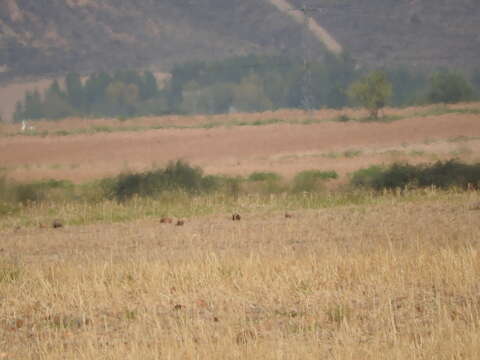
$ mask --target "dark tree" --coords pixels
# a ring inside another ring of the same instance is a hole
[[[79,74],[75,73],[68,73],[65,80],[66,88],[66,92],[68,103],[76,110],[81,112],[84,110],[85,100],[85,96],[83,86]]]
[[[430,81],[430,88],[427,96],[429,101],[433,103],[455,103],[463,101],[469,101],[473,99],[473,88],[461,74],[455,72],[445,71],[438,72],[433,75]]]
[[[146,100],[151,99],[157,97],[159,93],[159,89],[157,83],[157,81],[153,73],[149,71],[145,71],[143,75],[143,78],[142,85],[140,88],[140,96],[142,100]]]

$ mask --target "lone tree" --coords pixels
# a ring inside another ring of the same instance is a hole
[[[392,85],[388,80],[385,73],[381,71],[374,71],[374,72],[354,83],[349,87],[348,92],[349,97],[355,102],[360,104],[367,109],[371,118],[377,119],[380,110],[385,106],[392,95]]]

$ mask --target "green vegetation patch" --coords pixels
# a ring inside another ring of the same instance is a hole
[[[351,180],[351,184],[355,186],[372,188],[376,190],[401,188],[412,187],[416,188],[433,187],[446,189],[452,187],[457,187],[465,189],[472,186],[478,188],[480,185],[480,163],[472,164],[465,164],[455,159],[446,161],[438,161],[432,164],[425,164],[413,165],[406,163],[395,163],[389,167],[377,166],[372,166],[366,169],[359,170],[352,174]]]
[[[154,196],[164,191],[174,191],[178,190],[185,191],[189,193],[197,193],[210,190],[217,186],[215,178],[209,177],[204,177],[202,169],[190,166],[188,163],[179,160],[170,164],[164,169],[160,169],[139,173],[128,173],[122,174],[113,179],[104,179],[102,185],[108,197],[123,201],[131,198],[134,196]]]
[[[297,174],[293,180],[292,188],[294,192],[310,192],[319,190],[322,186],[325,181],[338,178],[338,174],[334,171],[307,170],[301,172]]]
[[[52,200],[58,198],[66,199],[68,198],[72,198],[74,193],[74,184],[65,180],[52,180],[54,179],[33,182],[29,183],[19,183],[7,180],[5,177],[0,179],[0,212],[7,213],[15,210],[15,208],[8,204],[20,204],[25,205],[32,203],[39,202],[48,199]]]
[[[282,179],[282,178],[279,174],[272,172],[253,172],[248,178],[249,181],[278,181]]]
[[[202,169],[181,161],[171,162],[166,167],[138,173],[126,173],[84,184],[76,185],[66,181],[50,180],[27,183],[20,183],[0,177],[0,211],[3,227],[8,223],[10,227],[37,226],[46,218],[64,218],[66,226],[102,222],[121,222],[144,217],[175,216],[179,217],[200,216],[218,212],[229,212],[242,207],[246,199],[262,207],[277,211],[287,208],[303,208],[314,209],[335,206],[375,203],[382,200],[377,198],[378,191],[385,189],[424,188],[432,187],[455,190],[480,187],[480,164],[465,164],[455,159],[427,164],[413,165],[406,163],[396,163],[390,166],[374,166],[356,171],[351,175],[350,186],[345,186],[335,191],[330,191],[325,188],[326,181],[339,178],[335,171],[310,170],[299,172],[292,181],[287,181],[274,172],[255,172],[246,178],[220,175],[204,175]]]

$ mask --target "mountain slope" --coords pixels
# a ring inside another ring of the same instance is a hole
[[[2,0],[0,4],[0,79],[29,74],[61,73],[72,70],[93,71],[123,67],[137,67],[154,66],[165,71],[172,63],[195,59],[212,59],[253,52],[272,52],[297,55],[302,53],[302,24],[276,7],[268,0],[135,0]],[[310,0],[307,4],[322,11],[312,11],[313,18],[336,40],[363,65],[370,66],[395,63],[405,63],[424,67],[441,66],[471,67],[477,64],[480,51],[480,7],[477,0]],[[312,56],[318,56],[324,51],[320,41],[309,40]],[[289,0],[293,9],[302,6],[304,0]]]
[[[460,68],[471,67],[479,64],[480,48],[480,8],[478,0],[343,0],[325,8],[324,12],[318,14],[317,19],[337,37],[361,63],[377,65],[397,63],[430,68],[437,66],[450,66]],[[300,4],[302,0],[293,0]]]
[[[0,46],[3,50],[0,56],[0,63],[6,64],[13,73],[54,73],[74,69],[81,71],[130,66],[135,67],[153,64],[166,65],[195,58],[219,58],[235,54],[278,49],[279,41],[287,43],[292,34],[299,34],[300,25],[287,20],[285,15],[275,9],[265,1],[231,0],[226,6],[224,1],[210,0],[193,3],[182,1],[159,2],[151,0],[130,1],[126,0],[85,0],[81,1],[47,0],[9,0],[0,6]]]

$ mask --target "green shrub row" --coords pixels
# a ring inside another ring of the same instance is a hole
[[[466,164],[454,159],[446,161],[440,161],[430,164],[425,164],[413,165],[406,163],[395,163],[389,167],[375,166],[360,170],[353,174],[351,180],[351,185],[372,188],[376,190],[401,188],[410,187],[429,187],[433,186],[446,189],[451,187],[468,188],[468,186],[478,188],[480,185],[480,163],[472,164]]]
[[[279,181],[281,180],[281,176],[273,172],[253,172],[248,178],[249,181]]]
[[[236,198],[241,194],[250,193],[261,193],[268,194],[286,192],[312,192],[321,190],[324,182],[339,177],[335,171],[327,171],[309,170],[298,173],[291,183],[286,182],[280,175],[273,172],[254,172],[249,177],[213,175],[204,175],[202,169],[179,160],[169,163],[166,167],[143,172],[137,172],[123,173],[115,177],[106,178],[93,182],[76,186],[68,181],[47,180],[29,183],[20,183],[9,181],[4,177],[0,177],[0,213],[4,214],[11,211],[12,207],[50,200],[68,201],[72,200],[97,201],[107,200],[126,201],[134,197],[158,197],[163,193],[183,193],[193,195],[212,192],[220,192]]]
[[[280,175],[273,172],[255,172],[244,178],[239,176],[233,177],[214,175],[204,176],[200,168],[191,166],[187,163],[180,161],[170,163],[166,168],[140,173],[122,174],[115,178],[105,179],[100,183],[107,198],[122,201],[127,200],[134,196],[153,197],[165,191],[182,191],[192,194],[196,194],[214,191],[220,191],[229,195],[236,197],[242,193],[257,192],[265,193],[294,192],[311,192],[321,190],[325,181],[338,178],[338,174],[334,171],[309,170],[298,173],[291,184],[286,183]]]
[[[17,183],[12,181],[8,181],[5,177],[0,177],[0,200],[26,205],[29,203],[42,201],[48,198],[56,197],[59,198],[65,198],[67,194],[74,194],[74,184],[69,181],[61,180],[53,180],[53,179],[28,183]]]
[[[269,194],[278,193],[311,193],[321,191],[326,181],[339,178],[335,171],[308,170],[300,172],[289,183],[275,172],[255,172],[246,177],[204,175],[201,168],[192,166],[182,160],[169,163],[166,167],[138,173],[124,173],[117,176],[82,185],[75,185],[69,181],[49,180],[26,183],[17,183],[0,176],[0,214],[7,214],[22,206],[47,200],[52,201],[71,201],[75,200],[92,201],[113,200],[123,202],[135,197],[144,197],[159,198],[163,194],[182,193],[188,195],[195,195],[212,192],[219,192],[235,198],[242,194],[255,193]],[[428,164],[413,165],[406,163],[396,163],[390,166],[373,166],[357,171],[351,175],[350,186],[378,190],[412,187],[417,188],[434,186],[440,188],[459,187],[457,188],[480,187],[480,164],[465,164],[456,159]]]
[[[63,201],[75,199],[75,187],[73,183],[63,180],[52,180],[38,181],[30,183],[17,183],[13,181],[9,181],[5,176],[0,176],[0,215],[6,215],[15,212],[19,206],[26,206],[32,203],[37,203],[48,199],[51,200],[61,200]]]

